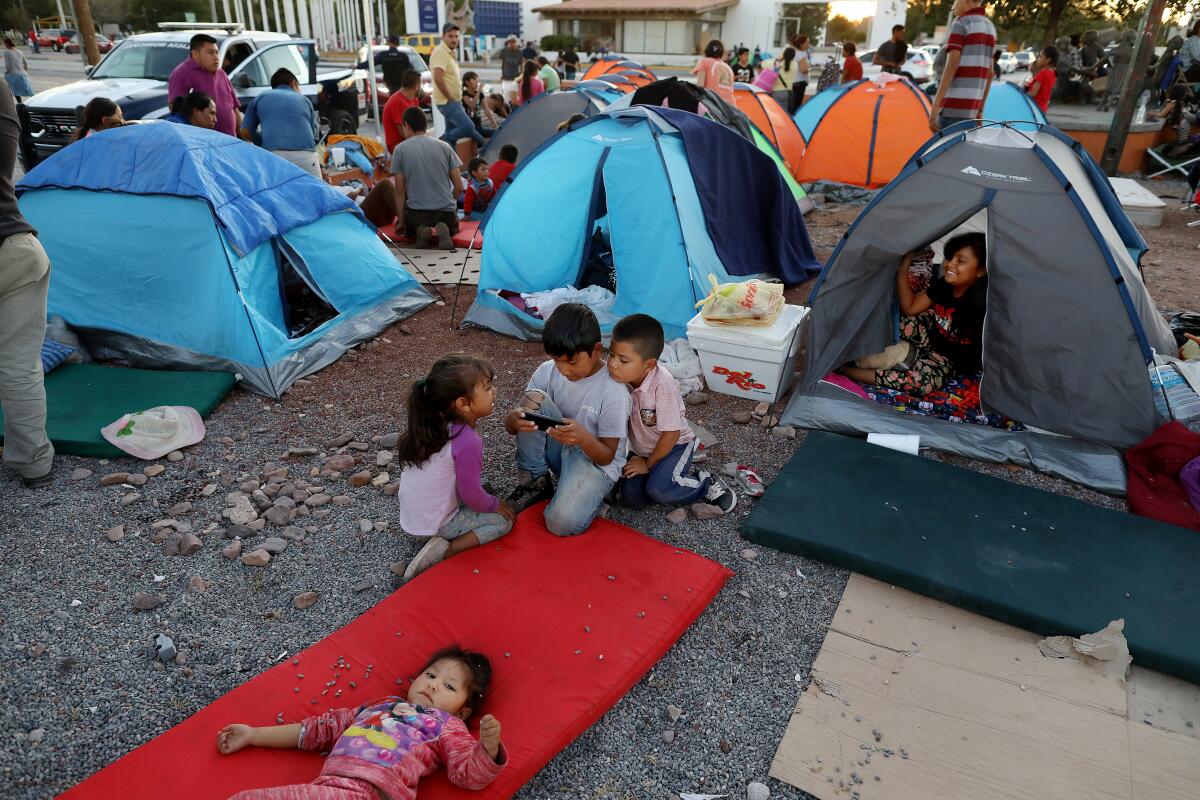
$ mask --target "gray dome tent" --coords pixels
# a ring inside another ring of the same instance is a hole
[[[1002,124],[974,128],[960,122],[936,135],[857,217],[825,267],[813,291],[806,375],[783,415],[784,423],[847,433],[919,433],[925,446],[995,461],[1011,460],[1110,492],[1123,493],[1126,480],[1119,450],[1140,441],[1155,428],[1155,410],[1147,372],[1153,353],[1174,354],[1174,340],[1144,285],[1138,262],[1148,247],[1120,207],[1110,184],[1081,145],[1044,124],[1027,133]],[[984,220],[988,239],[989,280],[983,342],[983,375],[979,393],[983,407],[1022,422],[1031,429],[1017,432],[897,413],[822,381],[823,376],[852,359],[878,352],[894,340],[894,274],[903,254],[946,235],[970,219]]]

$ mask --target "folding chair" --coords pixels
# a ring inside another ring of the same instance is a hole
[[[1147,176],[1151,179],[1177,171],[1185,178],[1189,175],[1189,170],[1193,165],[1200,164],[1200,155],[1191,156],[1181,159],[1169,159],[1164,152],[1175,143],[1169,143],[1151,148],[1147,148],[1146,155],[1163,168]]]

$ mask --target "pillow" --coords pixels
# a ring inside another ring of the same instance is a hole
[[[50,339],[44,339],[41,350],[41,358],[44,374],[48,373],[61,364],[75,351],[75,348],[59,343]]]

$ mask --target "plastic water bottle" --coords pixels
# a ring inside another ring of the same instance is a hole
[[[1147,107],[1149,103],[1151,94],[1149,90],[1144,90],[1139,97],[1134,117],[1133,124],[1138,125],[1146,123]]]

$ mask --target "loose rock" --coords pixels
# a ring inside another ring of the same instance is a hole
[[[184,456],[182,452],[175,450],[167,454],[167,460],[170,462],[178,462],[183,460]]]
[[[671,722],[674,723],[684,714],[682,709],[669,703],[666,707],[666,713]]]
[[[325,464],[327,469],[339,472],[347,472],[354,468],[356,461],[353,455],[347,453],[333,456]]]
[[[372,532],[374,528],[373,523],[367,519],[360,519],[358,523],[360,533],[365,534]]]
[[[310,496],[304,500],[305,505],[311,508],[318,508],[329,503],[331,498],[328,494],[318,493]]]
[[[778,438],[791,439],[795,439],[797,434],[796,429],[791,426],[776,426],[771,431],[771,436]]]
[[[164,663],[168,663],[174,660],[177,654],[175,646],[171,638],[163,634],[157,634],[155,637],[154,648],[155,656]]]
[[[120,472],[107,474],[101,477],[99,483],[102,486],[109,486],[118,485],[127,482],[129,477],[128,473]]]
[[[393,432],[384,435],[380,438],[379,445],[382,448],[390,450],[394,449],[397,445],[401,434]]]
[[[135,492],[131,492],[124,495],[121,499],[122,506],[128,506],[140,500],[143,496]]]
[[[705,503],[693,503],[690,507],[691,513],[696,519],[701,521],[708,520],[717,519],[723,516],[721,509],[713,505]]]
[[[367,471],[361,471],[351,476],[348,480],[350,485],[356,488],[362,487],[368,484],[373,477],[371,472]]]
[[[381,467],[388,466],[393,460],[395,456],[394,452],[387,450],[382,450],[377,453],[376,460],[376,466]]]
[[[161,597],[155,594],[147,592],[139,592],[134,595],[132,601],[133,607],[138,610],[151,610],[159,606],[164,601]]]
[[[250,553],[241,556],[241,563],[247,566],[263,567],[268,565],[271,559],[271,554],[265,550],[258,549]]]
[[[192,510],[192,503],[185,501],[176,504],[172,506],[167,510],[166,514],[171,517],[180,516],[189,512]]]
[[[242,543],[241,539],[235,539],[230,544],[223,548],[222,553],[225,558],[231,559],[235,559],[240,556],[242,549]]]
[[[189,588],[190,590],[202,593],[208,590],[208,584],[200,575],[193,575],[189,581]]]
[[[84,480],[93,475],[93,471],[85,468],[77,468],[69,475],[69,481],[76,482]]]
[[[754,417],[761,418],[767,415],[770,409],[770,403],[765,401],[760,401],[754,408],[752,412]]]
[[[350,442],[353,438],[353,434],[346,433],[338,436],[329,441],[328,446],[329,449],[336,449],[344,446]]]
[[[696,406],[706,404],[710,399],[708,394],[702,391],[692,391],[685,398],[685,404],[692,406]]]
[[[160,464],[153,464],[148,466],[143,470],[143,474],[151,478],[156,477],[164,472],[165,472],[165,467]]]
[[[731,417],[732,421],[736,424],[742,425],[749,424],[753,417],[751,411],[744,409],[739,409],[734,412]]]
[[[747,800],[767,800],[770,796],[770,790],[766,785],[760,782],[754,781],[747,784]]]
[[[124,538],[124,525],[118,525],[108,530],[105,534],[106,538],[111,542],[117,542]]]
[[[687,521],[688,518],[687,509],[680,507],[673,510],[666,515],[666,520],[674,524],[682,524]]]
[[[288,546],[287,540],[279,537],[268,537],[261,542],[255,545],[255,551],[264,550],[272,555],[284,552]]]
[[[294,596],[293,603],[294,607],[299,610],[304,610],[309,608],[317,602],[318,598],[318,594],[314,591],[307,591]]]
[[[179,544],[179,554],[185,556],[193,555],[203,549],[202,541],[198,537],[192,533],[184,533]]]
[[[757,551],[750,548],[746,548],[741,550],[739,554],[744,560],[753,561],[757,559],[758,555]]]
[[[142,473],[132,473],[127,476],[126,483],[136,487],[142,487],[149,481],[148,477]]]
[[[246,525],[230,525],[224,532],[224,537],[228,539],[245,539],[252,538],[259,535],[259,531]]]
[[[398,577],[403,577],[405,571],[408,565],[408,561],[398,561],[392,563],[389,567],[389,571],[394,575]]]
[[[675,731],[672,729],[667,729],[662,732],[662,737],[663,741],[667,744],[672,744],[675,738]]]

